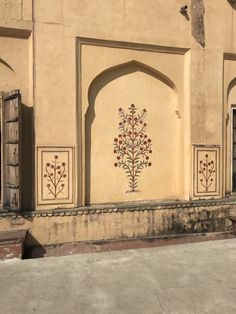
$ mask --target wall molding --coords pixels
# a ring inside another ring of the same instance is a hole
[[[20,217],[26,218],[41,217],[54,217],[71,216],[101,214],[122,213],[128,212],[149,211],[155,210],[186,209],[205,207],[218,207],[225,206],[230,207],[236,207],[236,198],[221,198],[223,199],[211,200],[182,201],[162,202],[144,202],[122,203],[118,204],[98,205],[79,207],[69,209],[65,208],[59,208],[44,210],[27,211],[20,213],[11,212],[4,210],[0,210],[0,219],[9,218],[13,219]]]
[[[189,48],[178,47],[162,46],[153,44],[141,43],[134,42],[118,41],[110,40],[106,39],[90,38],[82,37],[78,37],[76,38],[77,42],[77,48],[80,48],[83,44],[95,46],[109,47],[113,48],[130,49],[141,51],[156,52],[169,53],[174,54],[178,54],[183,55],[191,49]]]
[[[4,27],[0,25],[0,37],[7,37],[14,38],[27,39],[29,38],[33,30],[33,23],[28,21],[20,22],[16,21],[14,26],[6,27],[4,24]]]

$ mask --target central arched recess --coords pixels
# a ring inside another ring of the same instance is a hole
[[[180,122],[176,114],[177,106],[177,92],[174,82],[156,69],[134,60],[108,69],[98,75],[91,83],[88,92],[89,106],[85,116],[85,204],[104,203],[110,203],[157,199],[175,199],[179,197],[178,178],[179,168],[179,126]],[[146,131],[153,144],[149,147],[150,156],[143,156],[150,159],[150,165],[141,169],[138,179],[138,187],[132,192],[128,189],[129,178],[122,167],[114,167],[118,157],[114,148],[114,140],[119,134],[118,126],[120,122],[119,110],[123,109],[127,114],[132,103],[139,113],[146,112],[143,123],[147,124]]]

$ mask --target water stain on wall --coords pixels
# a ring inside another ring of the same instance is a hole
[[[205,27],[204,18],[205,10],[204,1],[202,0],[192,0],[191,3],[191,19],[192,35],[197,42],[203,47],[205,47]]]

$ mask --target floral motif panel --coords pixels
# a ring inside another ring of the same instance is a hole
[[[219,162],[220,155],[220,150],[219,146],[214,146],[194,145],[193,150],[194,157],[193,172],[193,181],[194,185],[193,196],[198,198],[202,197],[205,198],[209,196],[220,196],[220,165],[220,160]]]
[[[73,147],[38,147],[38,183],[37,194],[38,204],[69,204],[73,202],[72,192],[73,192],[72,186],[73,182],[72,174],[73,160]]]

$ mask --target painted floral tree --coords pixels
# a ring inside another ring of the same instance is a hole
[[[56,198],[57,198],[59,194],[63,191],[65,187],[64,180],[66,177],[66,166],[65,162],[59,162],[58,160],[58,156],[56,155],[55,154],[54,159],[51,163],[47,162],[45,169],[44,178],[48,180],[47,188],[49,192],[49,194],[51,194]]]
[[[208,154],[205,154],[205,159],[201,160],[200,161],[200,167],[199,174],[203,176],[202,177],[200,180],[201,184],[205,189],[206,192],[208,192],[210,188],[214,181],[215,173],[215,166],[214,161],[209,158]]]
[[[119,115],[121,120],[119,124],[119,132],[118,137],[114,139],[114,152],[117,156],[116,158],[117,160],[114,164],[115,167],[123,168],[129,179],[130,192],[134,192],[137,191],[138,183],[138,179],[141,172],[145,167],[149,167],[152,165],[149,159],[149,156],[152,152],[151,148],[152,144],[151,139],[146,135],[147,125],[145,121],[147,112],[144,108],[140,114],[134,104],[132,104],[127,111],[121,108],[119,110]]]

